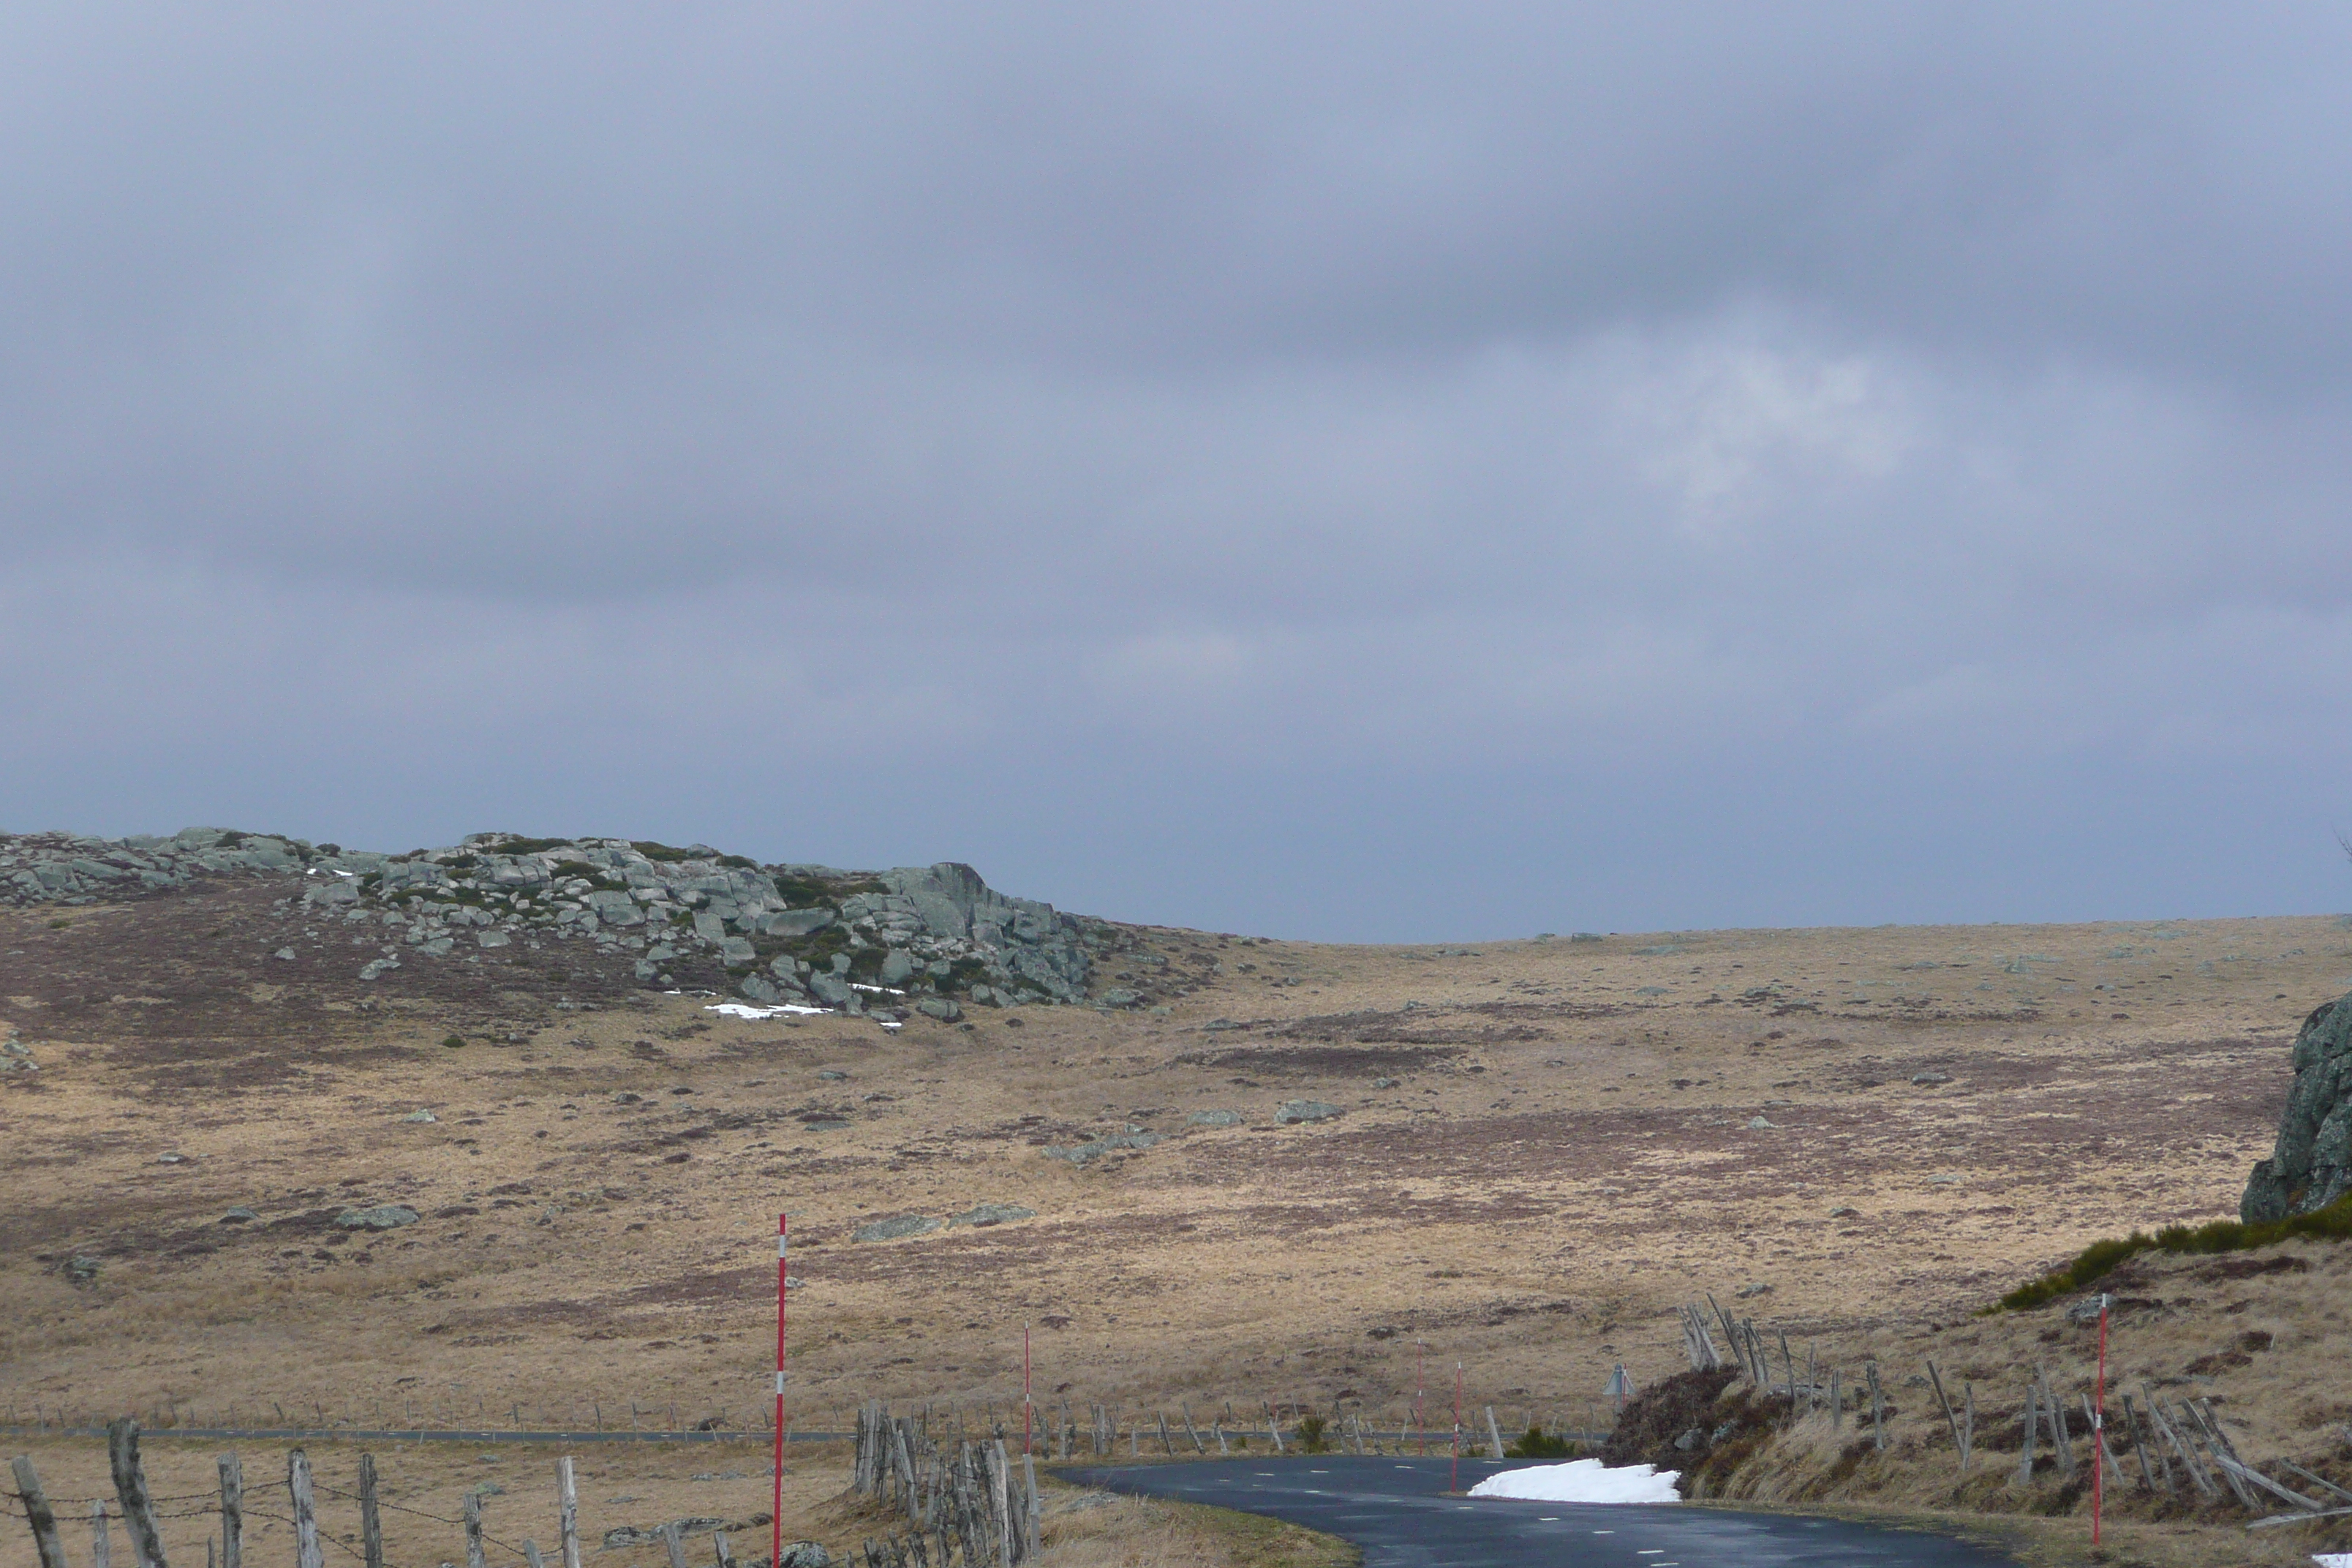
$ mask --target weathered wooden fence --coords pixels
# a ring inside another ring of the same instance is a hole
[[[857,1418],[853,1484],[858,1493],[880,1500],[905,1517],[908,1531],[863,1543],[868,1568],[1011,1568],[1034,1555],[1039,1546],[1041,1510],[1033,1456],[1022,1455],[1017,1472],[1002,1436],[971,1438],[944,1430],[934,1436],[928,1415],[895,1418],[879,1400],[862,1406]]]
[[[53,1500],[47,1495],[29,1456],[12,1461],[16,1501],[33,1533],[41,1568],[72,1568],[57,1510],[61,1502],[89,1505],[89,1568],[112,1568],[110,1522],[119,1521],[129,1538],[131,1568],[168,1568],[160,1521],[217,1516],[219,1529],[206,1540],[206,1568],[244,1568],[247,1521],[264,1519],[291,1526],[296,1568],[325,1568],[325,1547],[330,1543],[367,1568],[386,1568],[381,1513],[390,1508],[462,1531],[467,1568],[488,1568],[487,1546],[496,1545],[532,1568],[547,1568],[540,1545],[530,1537],[512,1543],[490,1535],[483,1528],[479,1493],[467,1493],[462,1518],[451,1519],[383,1500],[373,1455],[358,1456],[354,1491],[320,1482],[299,1447],[288,1453],[284,1513],[263,1504],[247,1489],[241,1460],[234,1452],[219,1456],[217,1493],[152,1496],[145,1478],[137,1422],[123,1417],[110,1424],[107,1434],[114,1498]],[[582,1568],[574,1461],[566,1456],[556,1460],[557,1542],[560,1568]],[[355,1549],[320,1531],[318,1498],[321,1492],[357,1504],[361,1517],[360,1545]],[[687,1568],[679,1525],[674,1521],[656,1531],[667,1549],[670,1568]],[[716,1568],[760,1568],[733,1557],[723,1528],[713,1531]]]
[[[2069,1402],[2053,1386],[2045,1367],[2036,1366],[2025,1385],[2012,1486],[2031,1486],[2044,1447],[2061,1479],[2072,1480],[2084,1463],[2104,1466],[2109,1485],[2179,1500],[2187,1489],[2198,1502],[2219,1501],[2225,1490],[2251,1513],[2285,1502],[2293,1511],[2270,1513],[2249,1525],[2252,1529],[2352,1513],[2352,1491],[2282,1458],[2267,1462],[2326,1495],[2316,1499],[2250,1465],[2240,1456],[2206,1398],[2161,1400],[2143,1380],[2140,1405],[2122,1393],[2125,1452],[2136,1459],[2137,1479],[2116,1458],[2112,1417],[2102,1419],[2088,1393],[2074,1393],[2088,1452],[2079,1458]],[[1819,1369],[1811,1349],[1801,1369],[1783,1333],[1777,1336],[1781,1368],[1776,1376],[1770,1345],[1751,1320],[1735,1320],[1709,1296],[1706,1309],[1689,1303],[1679,1309],[1685,1352],[1694,1371],[1735,1367],[1759,1392],[1789,1400],[1789,1420],[1826,1410],[1831,1429],[1842,1428],[1851,1397],[1858,1427],[1866,1406],[1874,1449],[1886,1450],[1889,1409],[1875,1361],[1864,1362],[1859,1389],[1837,1368]],[[1937,1362],[1927,1359],[1924,1378],[1948,1424],[1960,1471],[1969,1470],[1976,1445],[1976,1402],[1972,1384],[1963,1380],[1959,1404],[1951,1400]],[[1727,1355],[1714,1341],[1717,1326],[1731,1349]]]

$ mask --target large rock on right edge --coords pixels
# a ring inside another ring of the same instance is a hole
[[[2241,1204],[2241,1217],[2249,1224],[2271,1221],[2326,1207],[2352,1189],[2352,994],[2315,1008],[2305,1020],[2294,1041],[2293,1061],[2295,1076],[2282,1116],[2273,1157],[2255,1164]]]

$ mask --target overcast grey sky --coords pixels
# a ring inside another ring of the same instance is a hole
[[[210,822],[397,849],[483,828],[623,834],[859,866],[968,858],[1001,887],[1117,917],[1333,939],[1483,938],[1551,930],[2287,912],[2352,907],[2336,828],[2352,826],[2352,12],[2331,5],[635,5],[125,7],[22,0],[0,26],[0,826],[122,833]]]

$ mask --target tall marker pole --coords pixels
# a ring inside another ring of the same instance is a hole
[[[2092,1456],[2094,1506],[2092,1544],[2095,1548],[2100,1544],[2103,1496],[2104,1419],[2104,1387],[2108,1321],[2108,1296],[2103,1292],[2100,1298],[2096,1394],[2092,1417],[2094,1449]]]
[[[778,1234],[777,1334],[774,1397],[774,1458],[772,1564],[782,1561],[782,1495],[784,1468],[786,1316],[788,1215],[780,1215]]]
[[[1031,1327],[1024,1323],[1024,1457],[1031,1455],[1034,1421],[1034,1405],[1032,1394]]]

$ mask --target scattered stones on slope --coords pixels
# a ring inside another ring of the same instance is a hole
[[[1061,1160],[1074,1165],[1084,1166],[1114,1152],[1148,1149],[1164,1141],[1164,1135],[1131,1127],[1126,1131],[1108,1135],[1070,1146],[1047,1146],[1041,1152],[1045,1157]]]
[[[1276,1122],[1286,1125],[1330,1120],[1343,1114],[1342,1108],[1330,1102],[1312,1100],[1293,1100],[1281,1102],[1275,1115]]]
[[[2322,1209],[2352,1189],[2352,994],[2315,1008],[2305,1019],[2294,1044],[2292,1064],[2295,1074],[2281,1120],[2273,1156],[2255,1164],[2242,1200],[2241,1215],[2248,1224],[2273,1220]]]

